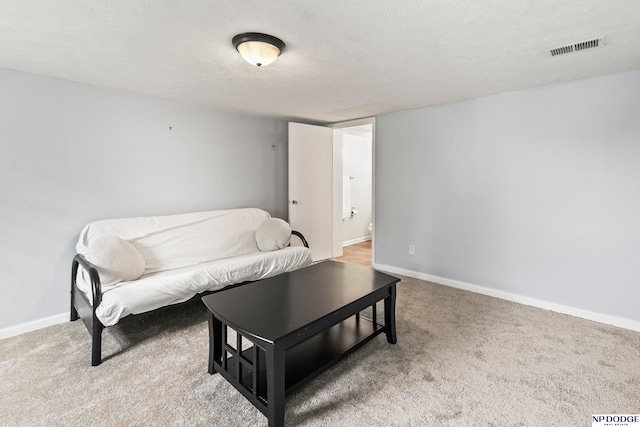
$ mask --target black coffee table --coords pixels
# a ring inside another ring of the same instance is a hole
[[[389,343],[396,344],[395,313],[396,284],[401,279],[361,266],[331,261],[326,261],[296,271],[209,295],[201,298],[208,309],[210,339],[209,374],[218,372],[237,389],[268,418],[269,426],[282,426],[284,421],[285,396],[300,387],[383,331]],[[384,325],[378,324],[376,303],[384,300]],[[228,343],[228,328],[234,329],[237,336],[233,344]],[[359,313],[370,307],[371,320],[365,318]],[[243,347],[242,336],[253,344]]]

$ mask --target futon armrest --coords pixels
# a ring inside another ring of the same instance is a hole
[[[299,237],[303,244],[306,248],[310,248],[309,247],[308,243],[304,237],[300,232],[292,230],[292,235],[295,235]]]
[[[100,278],[96,267],[91,263],[81,254],[76,254],[73,259],[72,270],[72,279],[75,286],[76,281],[78,265],[81,265],[84,270],[88,272],[89,276],[90,277],[93,301],[94,310],[101,302],[102,295]]]

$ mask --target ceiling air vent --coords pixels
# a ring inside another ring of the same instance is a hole
[[[553,48],[545,49],[545,53],[547,57],[553,57],[576,52],[589,49],[603,47],[605,44],[605,36],[600,36],[595,38],[587,40],[576,42],[562,46]]]

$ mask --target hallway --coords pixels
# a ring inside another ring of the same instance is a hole
[[[361,265],[368,267],[372,267],[371,256],[371,247],[372,242],[371,240],[347,246],[343,248],[343,256],[332,258],[337,261],[356,264]]]

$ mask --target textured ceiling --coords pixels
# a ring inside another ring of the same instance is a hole
[[[0,67],[18,70],[258,115],[321,122],[335,122],[526,88],[640,68],[640,0],[405,0],[401,1],[341,0],[306,1],[222,0],[0,0]],[[244,62],[230,43],[235,34],[248,31],[269,33],[287,42],[287,50],[273,65],[258,69]],[[606,35],[606,47],[548,59],[542,50],[602,35]]]

